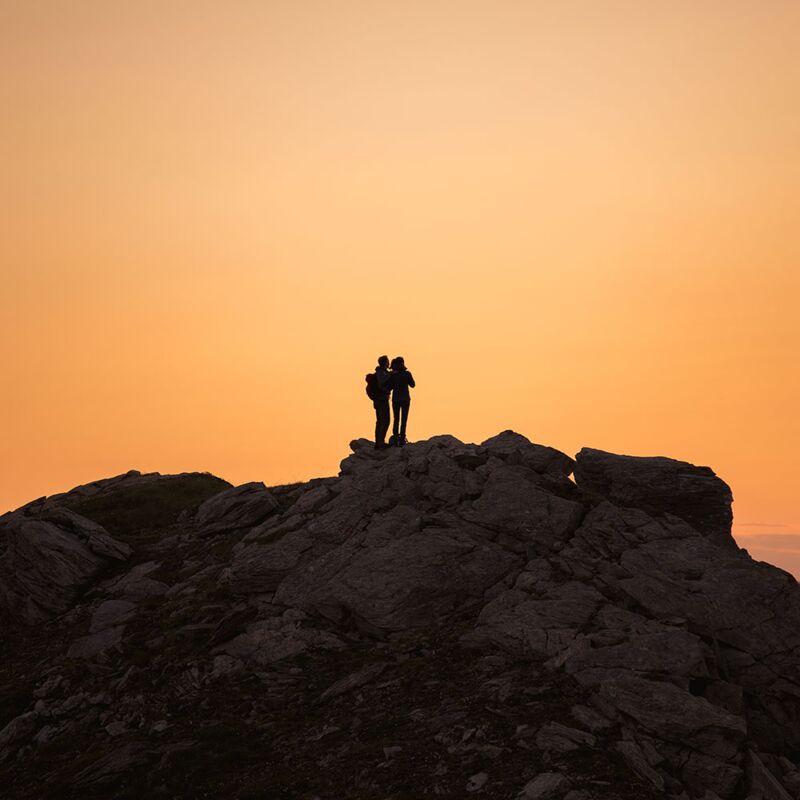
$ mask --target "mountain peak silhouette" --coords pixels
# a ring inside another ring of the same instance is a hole
[[[663,457],[633,457],[584,448],[573,458],[507,430],[477,445],[445,435],[379,452],[367,440],[355,440],[338,476],[271,488],[255,482],[236,487],[208,474],[129,473],[35,501],[0,518],[0,616],[4,665],[0,674],[0,777],[7,797],[405,798],[482,796],[493,798],[783,798],[800,796],[800,590],[787,572],[751,559],[731,538],[731,490],[711,469]]]

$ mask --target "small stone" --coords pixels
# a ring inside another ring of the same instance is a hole
[[[570,784],[569,780],[561,773],[551,772],[546,772],[538,775],[526,784],[517,796],[522,800],[550,800],[568,789]]]
[[[465,789],[469,792],[476,792],[482,789],[488,781],[488,774],[484,772],[480,772],[470,777]]]
[[[119,679],[111,685],[119,692],[127,685],[131,679],[139,670],[135,665],[131,665]]]
[[[539,748],[546,751],[567,752],[585,747],[595,747],[596,739],[592,734],[554,722],[551,722],[543,726],[536,735],[536,743]]]
[[[611,722],[606,718],[590,707],[583,705],[574,705],[571,710],[572,717],[584,728],[594,733],[605,730],[611,727]]]
[[[665,786],[663,777],[650,765],[642,751],[636,743],[632,741],[620,741],[615,744],[615,750],[620,753],[628,765],[638,776],[658,790],[663,791]]]
[[[78,693],[67,698],[56,710],[57,715],[67,714],[77,708],[84,702],[85,696],[83,693]]]
[[[32,693],[35,698],[42,698],[47,697],[55,692],[55,691],[62,683],[64,679],[62,675],[56,675],[50,677],[38,688]]]
[[[52,739],[56,732],[56,728],[50,725],[46,725],[41,728],[34,738],[34,742],[36,743],[37,747],[45,744]]]
[[[243,665],[241,660],[225,654],[221,654],[214,657],[211,675],[212,679],[235,673],[241,670]]]
[[[105,730],[110,736],[114,737],[122,735],[127,732],[127,728],[124,722],[117,720],[105,726]]]

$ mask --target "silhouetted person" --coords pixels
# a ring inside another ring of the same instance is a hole
[[[389,428],[390,420],[389,400],[391,387],[391,376],[388,370],[389,362],[388,356],[383,355],[378,358],[378,364],[373,375],[367,375],[367,392],[373,401],[376,415],[375,438],[375,450],[386,448],[385,438]]]
[[[399,356],[393,359],[391,363],[391,381],[393,417],[393,435],[394,443],[398,446],[403,446],[406,442],[406,430],[410,404],[410,393],[409,388],[415,387],[415,381],[410,371],[406,368],[403,357]]]

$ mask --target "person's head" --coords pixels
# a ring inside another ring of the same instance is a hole
[[[378,359],[378,366],[386,369],[389,365],[389,359],[387,355],[381,355]]]
[[[392,360],[391,367],[394,370],[404,370],[405,368],[404,360],[402,356],[397,356]]]

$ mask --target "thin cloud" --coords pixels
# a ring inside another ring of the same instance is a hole
[[[748,549],[755,548],[777,552],[800,552],[800,533],[795,532],[788,533],[772,534],[767,533],[739,534],[734,537],[739,545]]]
[[[794,578],[800,578],[800,534],[775,535],[765,534],[736,537],[737,544],[747,550],[751,557],[756,560],[765,562],[793,574]]]
[[[762,522],[736,522],[733,527],[752,527],[775,528],[781,528],[790,527],[790,525],[786,523]]]

